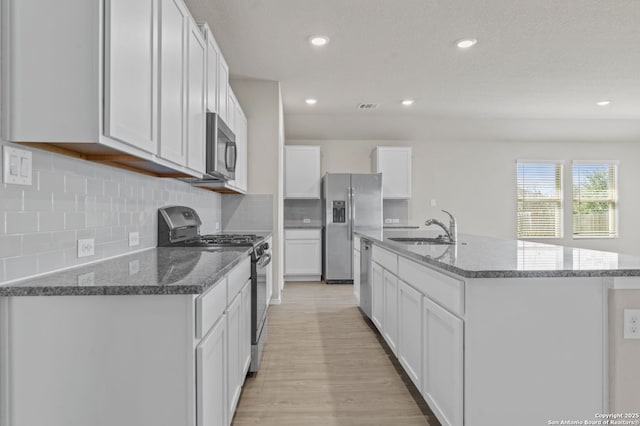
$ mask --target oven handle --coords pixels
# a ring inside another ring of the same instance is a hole
[[[263,254],[265,255],[261,256],[257,262],[257,266],[261,268],[263,268],[267,266],[271,261],[271,254]]]

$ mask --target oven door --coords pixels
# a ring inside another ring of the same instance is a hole
[[[265,324],[268,303],[267,298],[267,294],[268,290],[267,286],[269,282],[268,277],[268,273],[271,269],[269,266],[271,262],[271,255],[270,250],[265,250],[263,254],[255,261],[255,282],[252,287],[252,305],[252,311],[255,313],[252,330],[252,343],[257,344]]]

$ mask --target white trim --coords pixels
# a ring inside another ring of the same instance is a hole
[[[280,298],[277,299],[273,298],[270,301],[270,305],[280,305],[282,302]]]
[[[531,163],[546,164],[550,163],[557,164],[563,164],[567,161],[563,160],[549,160],[539,159],[535,160],[517,159],[515,164],[526,163]]]
[[[619,165],[620,161],[618,160],[572,160],[572,164],[595,164],[593,165],[600,164],[606,164]]]

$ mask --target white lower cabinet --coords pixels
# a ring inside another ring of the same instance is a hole
[[[242,330],[242,296],[238,293],[229,306],[226,314],[228,333],[228,345],[227,349],[228,369],[228,388],[227,401],[229,416],[231,418],[239,399],[242,384],[241,379],[241,372],[243,361],[241,357],[241,348],[242,342],[241,338]]]
[[[374,262],[372,265],[372,277],[371,281],[372,285],[372,321],[381,333],[383,332],[384,310],[384,270],[380,265]]]
[[[322,250],[321,229],[286,229],[285,234],[285,279],[300,281],[318,280],[322,273]]]
[[[423,348],[422,367],[423,371],[422,394],[436,416],[444,426],[463,426],[463,321],[445,310],[424,296],[423,301],[423,317],[422,336]]]
[[[242,354],[241,359],[243,360],[242,367],[241,381],[247,373],[251,362],[251,284],[249,280],[241,292],[243,309],[242,318],[242,339],[241,344]]]
[[[398,278],[385,269],[383,275],[384,306],[383,310],[384,314],[383,325],[383,335],[387,343],[393,352],[397,356],[398,327]]]
[[[360,250],[354,250],[353,255],[353,284],[354,294],[356,298],[357,303],[359,306],[360,300],[360,259]]]
[[[197,426],[227,426],[227,364],[226,360],[227,354],[227,318],[223,315],[196,348],[197,394]]]
[[[398,328],[399,332],[398,339],[398,359],[408,375],[419,390],[421,390],[422,386],[422,294],[401,280],[398,287]]]

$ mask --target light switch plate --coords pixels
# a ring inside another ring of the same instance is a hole
[[[82,274],[77,276],[77,283],[79,287],[94,286],[95,284],[95,276],[94,272],[87,272],[89,273]]]
[[[26,185],[32,185],[32,152],[30,151],[20,149],[7,145],[3,145],[3,183]]]

